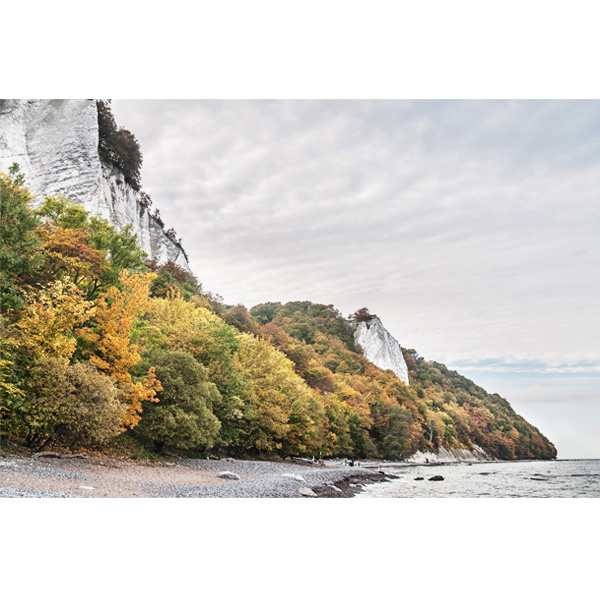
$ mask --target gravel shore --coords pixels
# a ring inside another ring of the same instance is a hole
[[[68,498],[73,497],[122,498],[150,497],[159,498],[252,498],[349,497],[359,493],[365,483],[385,480],[392,477],[372,468],[346,466],[340,461],[330,461],[326,464],[312,465],[298,464],[290,461],[278,462],[224,459],[220,460],[179,459],[175,462],[166,462],[147,465],[108,458],[69,458],[6,456],[0,458],[0,497]],[[237,475],[239,480],[222,479],[218,475],[226,470]]]

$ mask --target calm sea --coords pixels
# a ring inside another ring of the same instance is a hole
[[[600,497],[600,459],[592,460],[570,460],[482,463],[464,463],[399,467],[382,467],[385,472],[399,476],[398,480],[368,485],[358,498],[452,497],[459,498],[489,497],[496,498],[540,498],[544,497],[557,498]],[[444,477],[443,481],[432,481],[428,479],[436,475]]]

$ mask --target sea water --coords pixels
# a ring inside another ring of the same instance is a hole
[[[432,464],[425,465],[392,467],[384,466],[381,470],[400,477],[391,481],[367,485],[358,498],[452,497],[461,498],[489,497],[494,498],[559,498],[600,497],[600,458],[591,460],[571,460],[457,463],[440,465]],[[429,481],[435,474],[443,477],[443,481]]]

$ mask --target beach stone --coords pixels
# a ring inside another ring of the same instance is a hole
[[[440,481],[444,480],[444,477],[440,475],[436,475],[430,478],[429,477],[429,481]]]
[[[415,477],[414,480],[419,481],[425,480],[424,479],[424,477]]]
[[[341,489],[338,487],[332,484],[328,484],[328,487],[332,489],[334,491],[341,494],[342,493],[343,493]]]
[[[232,472],[228,471],[224,471],[219,473],[219,478],[234,480],[240,480],[240,476]]]
[[[302,496],[307,497],[317,497],[317,494],[311,489],[307,487],[302,487],[298,489],[298,493]]]
[[[300,475],[296,474],[293,474],[285,473],[281,476],[291,478],[301,482],[306,483],[306,482],[305,478]]]

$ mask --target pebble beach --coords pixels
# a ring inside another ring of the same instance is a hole
[[[180,459],[174,462],[144,464],[102,457],[66,458],[48,457],[0,456],[0,498],[260,498],[302,498],[321,497],[338,498],[351,497],[359,493],[367,483],[384,481],[391,477],[373,467],[346,466],[343,461],[330,461],[326,464],[300,464],[290,461],[275,462],[267,461],[223,459],[217,460]]]

